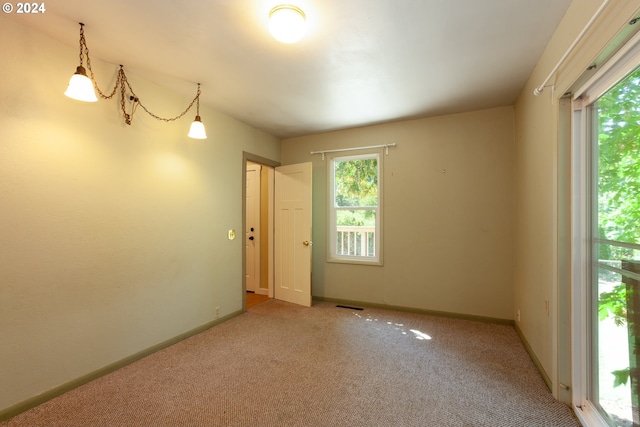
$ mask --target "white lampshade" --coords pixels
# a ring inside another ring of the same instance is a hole
[[[78,66],[76,71],[71,78],[67,89],[64,93],[67,97],[81,101],[88,102],[97,102],[98,100],[95,93],[93,83],[87,75],[85,70],[82,66]]]
[[[196,139],[206,139],[207,137],[203,123],[202,123],[199,114],[192,123],[188,135],[188,137]]]
[[[269,30],[273,37],[280,42],[289,44],[297,42],[304,36],[306,28],[305,15],[301,9],[291,5],[279,5],[272,9],[270,13]]]

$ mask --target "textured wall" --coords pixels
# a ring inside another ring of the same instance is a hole
[[[284,164],[313,161],[313,295],[318,296],[506,319],[512,319],[513,223],[513,181],[514,123],[513,108],[507,107],[468,113],[381,125],[284,140],[282,158]],[[384,267],[326,263],[326,244],[327,162],[318,155],[311,156],[309,151],[397,143],[384,158]]]
[[[169,124],[151,119],[138,109],[131,127],[123,123],[115,100],[86,105],[62,96],[70,76],[77,64],[77,48],[63,45],[0,16],[1,57],[0,78],[0,250],[0,411],[34,396],[213,320],[216,307],[220,307],[220,317],[242,309],[242,239],[227,241],[227,229],[241,230],[242,150],[279,161],[281,141],[204,107],[201,112],[209,136],[208,140],[191,140],[185,136],[194,114]],[[129,78],[139,96],[156,111],[178,113],[189,101],[132,74]],[[110,82],[118,66],[91,59],[100,82]],[[203,91],[216,86],[203,76]]]

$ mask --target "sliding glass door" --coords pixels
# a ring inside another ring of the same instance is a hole
[[[587,397],[604,421],[613,426],[640,426],[639,382],[640,378],[640,71],[636,69],[585,107],[586,139],[590,146],[590,158],[588,194],[587,237],[587,290],[585,300],[588,306],[586,324]]]

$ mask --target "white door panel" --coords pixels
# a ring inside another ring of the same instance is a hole
[[[311,202],[312,164],[308,163],[284,166],[276,168],[275,189],[275,298],[306,306],[311,306]]]
[[[248,165],[246,172],[246,222],[245,227],[246,231],[245,235],[246,257],[246,291],[260,292],[260,175],[261,165]]]

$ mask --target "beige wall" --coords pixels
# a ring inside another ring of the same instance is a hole
[[[62,94],[78,60],[77,47],[63,45],[0,16],[1,57],[0,78],[0,345],[0,412],[9,407],[142,350],[214,320],[217,306],[222,317],[242,309],[242,239],[227,241],[227,229],[241,230],[242,150],[279,161],[281,141],[209,109],[201,108],[209,139],[193,141],[185,136],[195,112],[174,123],[157,122],[138,109],[131,127],[124,124],[115,100],[90,105],[68,99]],[[128,77],[141,98],[156,112],[179,113],[189,101],[132,74]],[[118,66],[91,59],[100,82],[110,82]],[[203,91],[215,90],[215,83],[203,78]]]
[[[512,107],[506,107],[469,113],[374,126],[284,140],[282,155],[283,164],[313,161],[313,295],[317,296],[512,320],[513,310],[512,276],[513,258],[513,192],[514,116]],[[326,162],[320,155],[311,156],[310,151],[397,143],[384,158],[384,267],[326,263],[326,205],[327,201]]]
[[[558,357],[569,358],[568,354],[557,354],[558,336],[565,338],[569,327],[571,319],[566,305],[559,312],[558,291],[566,295],[570,290],[570,283],[566,276],[570,255],[566,240],[569,230],[558,227],[559,223],[566,224],[565,217],[559,217],[558,212],[569,212],[571,200],[558,198],[558,188],[567,188],[570,171],[566,171],[566,164],[558,164],[558,129],[559,99],[634,15],[640,4],[637,0],[620,2],[613,1],[549,83],[557,83],[553,89],[548,87],[540,97],[533,96],[533,89],[541,84],[602,3],[602,0],[573,1],[516,103],[516,150],[515,154],[516,188],[516,230],[514,289],[514,309],[521,311],[521,321],[517,324],[551,381],[554,392],[558,393],[558,375],[570,381],[570,372],[558,373]],[[559,273],[563,275],[562,281],[557,280]],[[550,306],[547,313],[546,300]]]

